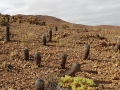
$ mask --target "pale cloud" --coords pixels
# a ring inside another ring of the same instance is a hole
[[[119,21],[120,19],[120,1],[118,0],[1,0],[0,4],[0,12],[4,14],[12,14],[10,15],[19,14],[23,14],[40,15],[47,15],[56,17],[72,23],[82,24],[89,25],[99,25],[103,24],[112,25],[120,25]]]

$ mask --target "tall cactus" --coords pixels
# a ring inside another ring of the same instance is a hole
[[[29,60],[29,51],[26,47],[23,51],[24,51],[24,60]]]
[[[51,43],[52,39],[52,29],[50,29],[48,30],[49,34],[49,40]]]
[[[46,45],[46,40],[47,42],[46,37],[46,35],[44,34],[42,35],[42,39],[43,45],[47,46]]]
[[[40,79],[37,79],[35,82],[35,90],[44,90],[44,81]]]
[[[36,52],[34,56],[34,60],[36,61],[36,65],[39,67],[40,67],[41,61],[41,56],[39,52]]]
[[[84,54],[83,58],[85,61],[88,57],[90,52],[90,47],[87,43],[84,48]]]
[[[6,29],[6,42],[10,41],[10,35],[9,26],[7,24]]]
[[[56,25],[55,27],[55,31],[58,31],[58,27]]]
[[[7,22],[9,22],[9,16],[7,16]]]
[[[61,56],[62,59],[61,64],[60,64],[62,69],[65,69],[66,60],[67,58],[67,54],[62,54],[62,58]]]

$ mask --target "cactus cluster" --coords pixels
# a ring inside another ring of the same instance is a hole
[[[34,24],[44,26],[42,25],[46,25],[46,22],[38,20],[37,18],[33,16],[29,16],[27,20],[30,24]]]

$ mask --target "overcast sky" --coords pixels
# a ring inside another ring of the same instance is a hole
[[[24,14],[29,15],[27,14],[34,15],[47,15],[56,17],[69,22],[78,24],[93,25],[119,25],[120,27],[120,0],[0,0],[0,13],[5,14],[15,15],[16,14]]]

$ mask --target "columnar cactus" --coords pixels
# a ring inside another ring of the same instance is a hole
[[[29,51],[26,47],[24,50],[24,60],[29,60]]]
[[[51,43],[52,39],[52,29],[50,29],[48,30],[49,34],[49,40]]]
[[[34,56],[34,60],[36,61],[36,65],[39,67],[40,67],[41,61],[41,56],[39,52],[36,52]]]
[[[47,46],[46,45],[46,40],[47,42],[46,37],[46,36],[47,35],[43,34],[42,39],[43,45]]]
[[[84,55],[83,59],[86,60],[88,58],[90,50],[90,46],[86,44],[84,48]]]
[[[70,76],[75,75],[75,72],[76,74],[79,70],[80,72],[80,64],[78,62],[74,62],[76,63],[73,63],[71,69],[65,74]]]
[[[35,82],[35,90],[44,90],[44,81],[40,79],[37,79]]]
[[[10,37],[9,26],[6,26],[6,42],[10,41]]]
[[[55,31],[58,31],[58,27],[56,25],[55,27]]]
[[[65,67],[67,56],[66,54],[62,54],[62,58],[61,56],[62,60],[61,64],[60,64],[62,69],[65,69]]]
[[[114,51],[116,51],[120,50],[120,38],[118,38],[116,44],[114,48]]]

